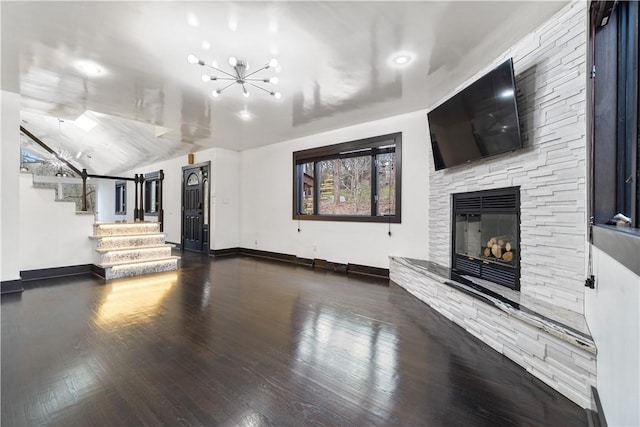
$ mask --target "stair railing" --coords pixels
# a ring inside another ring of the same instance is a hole
[[[134,178],[92,174],[89,174],[86,169],[79,170],[76,166],[71,163],[21,125],[19,130],[48,152],[53,155],[75,173],[82,178],[82,206],[81,211],[87,212],[87,178],[135,181],[135,198],[134,221],[144,221],[144,174],[135,174]],[[164,178],[163,170],[160,170],[159,177],[158,217],[158,222],[160,222],[160,231],[163,231],[163,221],[164,217],[162,191],[162,185]],[[138,187],[140,196],[138,199]]]

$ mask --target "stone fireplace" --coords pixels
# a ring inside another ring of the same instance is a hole
[[[430,172],[428,186],[428,243],[422,258],[390,257],[391,280],[470,333],[579,405],[589,409],[591,402],[591,387],[596,384],[596,348],[584,317],[584,284],[588,263],[587,249],[586,174],[586,65],[587,5],[583,2],[572,2],[478,73],[482,74],[509,57],[513,57],[516,83],[516,93],[523,146],[521,150],[437,171],[430,155],[427,159]],[[464,82],[450,92],[455,93],[469,82]]]
[[[520,290],[520,254],[519,250],[520,220],[520,191],[519,186],[501,189],[453,194],[452,199],[453,203],[451,271],[453,278],[463,278],[468,275],[484,279],[515,290]]]

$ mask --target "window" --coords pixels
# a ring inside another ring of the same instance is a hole
[[[145,174],[144,179],[144,210],[145,214],[153,216],[158,215],[160,194],[160,172],[152,172],[154,173]]]
[[[126,181],[116,181],[115,186],[115,215],[126,215]]]
[[[294,179],[293,218],[303,220],[329,220],[400,223],[401,153],[401,133],[397,133],[295,152],[293,153]]]
[[[591,131],[593,144],[592,155],[592,215],[596,223],[607,223],[619,212],[632,219],[632,227],[640,228],[640,152],[638,103],[639,9],[638,2],[619,2],[593,1],[591,8],[591,39],[593,69],[595,76],[592,80]]]

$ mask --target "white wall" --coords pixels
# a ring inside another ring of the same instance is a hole
[[[427,159],[427,145],[428,141],[425,110],[406,114],[245,151],[241,152],[241,207],[241,247],[290,254],[306,258],[317,258],[340,263],[352,263],[384,268],[389,268],[389,255],[426,259],[428,235],[425,217],[427,210],[427,195],[425,189],[428,184]],[[292,218],[293,165],[292,153],[299,150],[344,142],[391,133],[402,131],[402,224],[391,224],[392,237],[388,235],[389,224],[324,221],[301,221],[298,233],[298,222]]]
[[[55,202],[55,190],[51,189],[34,188],[32,184],[33,180],[32,174],[20,174],[19,181],[19,189],[20,195],[19,208],[20,222],[18,227],[20,240],[19,257],[19,270],[30,270],[88,264],[93,263],[94,247],[89,237],[93,232],[94,214],[76,214],[76,204],[71,202]],[[4,244],[5,235],[2,239]]]
[[[0,281],[20,280],[19,252],[21,248],[19,231],[20,219],[19,213],[20,193],[16,190],[19,188],[20,146],[19,124],[20,98],[19,94],[1,91],[1,126],[0,157],[0,238]]]
[[[99,222],[111,222],[116,220],[115,209],[115,181],[103,179],[89,181],[96,187],[96,217]]]
[[[597,387],[607,421],[609,426],[640,426],[640,278],[616,260],[593,245],[593,267],[596,280],[596,289],[587,291],[585,297],[585,314],[593,337],[598,349],[597,360]]]
[[[241,200],[240,190],[241,174],[240,153],[222,149],[214,149],[213,153],[211,174],[212,178],[211,193],[211,249],[215,250],[229,248],[238,247],[240,243],[240,222]],[[199,153],[196,153],[196,161],[199,157]]]
[[[194,163],[199,163],[211,161],[210,208],[210,249],[221,249],[239,247],[240,211],[240,197],[239,193],[240,171],[240,153],[233,151],[215,148],[194,153]],[[124,176],[131,176],[135,173],[149,173],[163,169],[165,177],[163,188],[164,228],[167,241],[177,243],[181,242],[181,211],[182,167],[188,165],[187,156],[182,156],[146,166],[138,170],[127,172]],[[128,187],[128,197],[127,220],[133,220],[134,191]],[[157,217],[145,216],[145,220],[157,220]]]

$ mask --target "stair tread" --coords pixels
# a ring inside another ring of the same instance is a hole
[[[96,240],[104,238],[117,237],[140,237],[157,236],[161,236],[166,237],[165,233],[159,232],[161,233],[155,232],[151,233],[142,233],[126,234],[108,235],[100,236],[90,235],[89,238],[92,239]]]
[[[144,259],[131,260],[114,262],[98,264],[98,267],[102,268],[106,268],[121,265],[130,265],[143,264],[149,262],[153,262],[167,260],[173,260],[173,259],[177,260],[181,258],[178,256],[171,256],[167,257],[163,257]]]
[[[115,252],[142,249],[147,249],[160,248],[169,247],[174,248],[175,244],[165,243],[163,244],[148,245],[140,246],[134,246],[114,248],[100,248],[95,250],[100,253]]]

